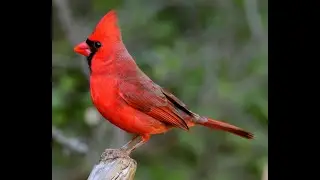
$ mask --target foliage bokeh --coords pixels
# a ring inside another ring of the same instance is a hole
[[[129,51],[143,71],[159,84],[173,92],[194,111],[204,115],[227,121],[253,132],[256,137],[252,142],[230,134],[201,127],[196,127],[187,132],[176,129],[165,134],[153,136],[149,142],[134,152],[132,157],[139,162],[135,180],[215,179],[224,180],[256,180],[262,178],[263,170],[267,163],[268,153],[268,88],[267,15],[268,9],[266,0],[201,0],[197,1],[167,0],[159,1],[137,0],[119,0],[115,1],[95,0],[90,1],[80,0],[53,0],[53,23],[52,98],[53,128],[59,130],[61,137],[53,136],[52,159],[53,179],[79,179],[86,179],[92,168],[105,148],[118,148],[132,137],[101,118],[92,105],[88,89],[87,67],[84,59],[73,52],[73,46],[86,38],[99,19],[110,9],[116,9],[118,13],[123,39]],[[79,144],[67,145],[72,137],[88,148],[80,153]]]

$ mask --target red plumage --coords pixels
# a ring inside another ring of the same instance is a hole
[[[90,89],[92,101],[100,113],[113,124],[127,132],[142,136],[142,140],[138,143],[130,144],[125,147],[130,152],[134,149],[147,141],[152,134],[158,134],[166,132],[174,127],[186,130],[195,125],[202,125],[211,128],[226,131],[248,139],[253,138],[253,134],[227,123],[215,120],[201,116],[189,110],[184,103],[172,94],[155,83],[146,75],[141,71],[127,50],[122,41],[120,29],[118,25],[117,15],[115,11],[111,10],[102,18],[86,41],[76,46],[74,50],[78,53],[87,57],[91,72],[90,77]]]

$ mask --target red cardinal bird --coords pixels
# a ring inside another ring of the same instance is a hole
[[[193,112],[180,100],[172,94],[155,83],[143,72],[139,68],[123,43],[120,30],[118,24],[118,19],[115,11],[111,10],[102,18],[88,38],[83,42],[77,45],[73,50],[77,53],[87,57],[87,61],[90,69],[90,89],[92,101],[102,116],[118,127],[125,131],[136,135],[132,140],[123,147],[129,153],[134,149],[148,141],[151,135],[164,133],[173,128],[180,128],[184,130],[189,130],[189,128],[196,125],[200,125],[215,129],[226,131],[248,139],[253,138],[253,134],[227,123],[201,116]],[[140,135],[139,141],[133,143]]]

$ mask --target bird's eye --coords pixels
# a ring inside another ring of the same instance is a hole
[[[97,49],[101,47],[101,43],[99,41],[96,41],[96,43],[95,41],[93,45],[95,46],[93,47]]]

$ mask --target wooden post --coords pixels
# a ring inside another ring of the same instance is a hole
[[[107,149],[102,153],[100,161],[97,165],[95,165],[90,174],[88,178],[88,180],[133,180],[134,178],[137,166],[137,162],[124,152],[119,149]]]

